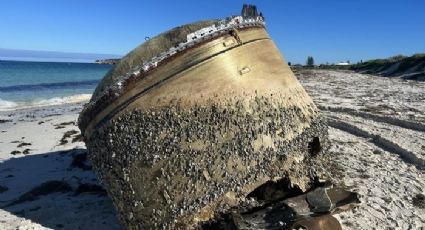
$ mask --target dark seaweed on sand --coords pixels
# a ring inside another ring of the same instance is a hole
[[[22,153],[21,152],[17,150],[12,151],[10,154],[15,155]]]
[[[21,142],[23,143],[20,143],[17,147],[19,148],[20,147],[32,145],[31,143]]]
[[[31,149],[25,149],[22,153],[25,155],[29,154]]]
[[[66,132],[65,132],[63,136],[60,141],[60,144],[58,145],[63,145],[69,142],[68,141],[68,140],[65,139],[72,137],[71,136],[76,134],[80,132],[76,131],[77,130],[71,130]]]

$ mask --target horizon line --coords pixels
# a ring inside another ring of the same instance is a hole
[[[0,56],[0,62],[4,61],[13,62],[31,62],[50,63],[74,63],[79,64],[77,63],[88,64],[98,64],[100,65],[105,63],[95,63],[96,59],[86,59],[68,58],[70,59],[62,58],[64,59],[56,58],[41,58],[21,57],[4,57]]]
[[[8,48],[4,48],[0,47],[0,51],[8,51],[27,52],[39,52],[50,53],[69,54],[74,54],[93,55],[103,55],[114,56],[118,56],[122,57],[124,55],[120,54],[102,53],[98,53],[88,52],[88,53],[76,51],[65,51],[47,50],[28,49],[22,49]]]

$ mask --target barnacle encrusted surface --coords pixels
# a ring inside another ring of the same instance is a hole
[[[315,176],[320,176],[322,165],[326,163],[326,156],[322,154],[328,144],[326,126],[313,103],[304,108],[294,107],[287,107],[281,104],[279,96],[268,98],[254,96],[248,105],[235,99],[220,104],[210,100],[207,104],[185,108],[180,107],[177,102],[170,102],[170,105],[146,110],[135,110],[121,115],[108,122],[105,126],[95,131],[87,142],[92,158],[94,167],[111,195],[124,223],[131,229],[161,227],[193,226],[197,221],[206,221],[213,218],[215,214],[223,213],[243,204],[248,193],[265,182],[287,177],[296,186],[307,189]],[[313,149],[312,144],[318,140],[320,147]],[[308,111],[309,117],[302,111]]]

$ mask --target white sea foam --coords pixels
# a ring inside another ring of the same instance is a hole
[[[0,99],[0,110],[4,110],[11,109],[15,108],[17,105],[18,104],[12,101],[9,101]]]
[[[76,95],[63,97],[56,97],[48,99],[40,100],[33,103],[33,104],[37,106],[54,105],[66,104],[87,101],[91,98],[91,94],[80,94]]]
[[[31,108],[57,105],[70,104],[89,101],[91,97],[91,94],[79,94],[75,95],[62,97],[56,97],[48,99],[44,99],[30,102],[16,102],[4,100],[0,99],[0,111],[8,111],[18,109]]]

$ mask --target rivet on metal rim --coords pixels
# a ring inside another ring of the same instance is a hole
[[[225,41],[224,40],[223,45],[225,47],[227,47],[231,46],[235,44],[235,40],[233,39],[229,39]]]
[[[244,67],[240,69],[239,70],[239,74],[242,75],[243,75],[250,72],[251,71],[249,67]]]

